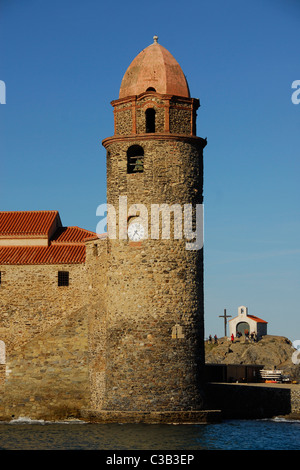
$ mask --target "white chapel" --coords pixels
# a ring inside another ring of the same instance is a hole
[[[244,336],[248,334],[250,335],[254,333],[258,339],[259,338],[267,334],[267,322],[264,320],[253,315],[248,315],[248,308],[244,306],[240,306],[238,309],[238,315],[230,320],[229,319],[229,323],[230,337],[232,333],[235,338],[238,334],[242,334]]]

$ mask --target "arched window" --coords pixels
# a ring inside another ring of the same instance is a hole
[[[151,108],[148,108],[145,113],[146,119],[146,133],[154,133],[155,131],[155,109]]]
[[[148,87],[146,91],[152,91],[156,92],[156,89],[152,87]]]
[[[129,147],[127,151],[127,173],[130,174],[135,173],[139,173],[143,172],[144,168],[144,151],[142,147],[138,145],[134,145],[130,147]]]

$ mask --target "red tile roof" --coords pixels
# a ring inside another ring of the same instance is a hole
[[[144,92],[149,88],[155,87],[156,92],[164,94],[170,94],[190,98],[189,88],[184,74],[179,64],[170,52],[158,43],[156,39],[154,43],[142,50],[130,64],[122,80],[118,98],[122,98],[134,95],[138,95]]]
[[[268,322],[264,320],[253,315],[247,315],[247,317],[259,323],[268,323]],[[234,321],[237,317],[230,319],[229,322],[232,321]]]
[[[48,264],[79,264],[85,262],[85,245],[81,244],[73,245],[51,245],[48,247],[30,247],[26,246],[0,247],[0,264],[5,265],[25,265]]]
[[[51,242],[51,244],[72,243],[82,243],[86,240],[92,237],[93,238],[95,237],[95,233],[78,227],[61,227],[55,232],[54,237]]]
[[[58,211],[26,211],[24,212],[0,212],[0,237],[18,238],[19,237],[29,237],[33,238],[43,236],[47,236],[49,240],[49,246],[0,246],[0,265],[57,264],[77,264],[85,262],[85,240],[96,238],[96,233],[76,227],[62,227],[61,221]],[[56,228],[54,233],[51,237],[51,231]]]
[[[0,236],[27,236],[42,235],[47,236],[53,225],[56,218],[57,226],[61,226],[61,223],[58,211],[18,211],[14,212],[0,212]]]
[[[269,323],[255,316],[251,315],[247,315],[248,317],[257,322],[262,323]]]

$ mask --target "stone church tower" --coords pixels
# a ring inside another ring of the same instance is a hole
[[[57,211],[0,212],[0,421],[27,417],[54,421],[74,417],[95,422],[145,422],[149,423],[200,422],[213,418],[215,410],[205,411],[204,390],[203,262],[202,236],[203,153],[207,141],[196,136],[196,113],[200,101],[191,97],[184,74],[173,56],[157,42],[156,36],[153,43],[136,56],[123,77],[118,98],[112,104],[114,111],[114,135],[103,140],[107,153],[107,180],[108,232],[101,235],[74,226],[64,227]]]
[[[203,149],[207,142],[196,135],[196,112],[200,101],[190,97],[189,87],[180,66],[171,54],[159,44],[155,35],[153,43],[137,55],[125,73],[120,87],[119,98],[112,102],[114,110],[114,135],[105,139],[103,144],[107,151],[107,200],[109,207],[109,235],[107,241],[107,275],[105,327],[105,341],[102,373],[92,386],[98,388],[98,400],[93,405],[95,411],[126,414],[141,412],[183,412],[203,409],[203,394],[202,390],[204,359],[203,306],[203,248],[189,250],[183,231],[184,204],[192,205],[194,217],[196,205],[202,205],[203,175]]]

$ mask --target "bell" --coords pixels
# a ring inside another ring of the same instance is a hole
[[[133,171],[134,172],[142,172],[143,170],[143,161],[138,158],[135,163],[135,165]]]

